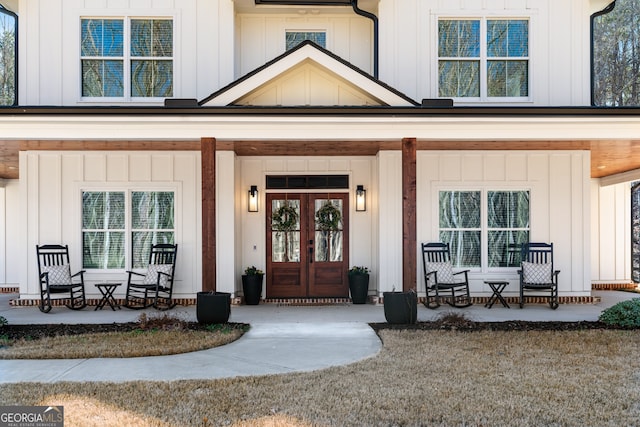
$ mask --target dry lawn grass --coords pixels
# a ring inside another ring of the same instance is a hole
[[[235,323],[192,326],[190,322],[170,314],[149,315],[143,312],[135,323],[123,325],[43,325],[32,325],[24,331],[2,334],[4,329],[0,329],[0,359],[65,359],[88,358],[120,358],[167,355],[197,351],[224,345],[236,340],[242,336],[249,326]]]
[[[212,331],[190,330],[173,331],[167,330],[138,330],[126,332],[94,333],[53,337],[44,337],[37,340],[27,340],[23,339],[16,341],[11,345],[0,349],[0,359],[37,359],[114,358],[166,355],[196,351],[227,344],[237,339],[243,334],[242,330],[229,328],[225,330]]]
[[[513,331],[509,332],[403,331],[381,330],[384,348],[377,356],[351,365],[307,373],[201,381],[102,383],[17,384],[0,386],[0,401],[4,404],[64,405],[66,426],[114,425],[150,426],[352,426],[640,426],[640,331],[596,330],[572,331]]]

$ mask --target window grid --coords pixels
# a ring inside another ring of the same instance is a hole
[[[107,271],[142,268],[147,264],[151,245],[158,243],[175,243],[175,191],[139,191],[82,191],[82,216],[83,268]]]
[[[463,101],[515,101],[529,98],[529,34],[530,20],[526,18],[457,18],[450,17],[438,19],[437,51],[438,55],[437,71],[438,81],[438,97],[459,98]],[[502,39],[488,40],[490,35],[501,31],[507,35]],[[503,82],[494,76],[504,76]],[[518,27],[521,33],[519,38],[517,31]],[[499,44],[496,40],[504,42]]]
[[[438,235],[441,242],[449,243],[453,266],[468,268],[481,271],[498,268],[519,266],[519,245],[529,241],[530,229],[530,192],[526,190],[484,190],[440,190],[439,195],[439,218]]]
[[[304,41],[309,40],[315,43],[324,48],[326,48],[326,31],[322,30],[308,30],[306,31],[286,31],[285,36],[285,48],[287,51],[295,47]]]
[[[103,18],[82,17],[81,22],[81,55],[80,59],[81,77],[81,95],[84,100],[109,101],[153,101],[173,96],[174,70],[173,54],[174,36],[173,19],[164,17],[154,18],[135,18],[131,17]],[[133,34],[138,34],[139,41],[132,40]],[[91,30],[101,25],[100,30]]]

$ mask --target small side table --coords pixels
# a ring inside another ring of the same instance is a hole
[[[113,294],[117,287],[121,286],[121,283],[103,283],[95,285],[101,293],[102,297],[98,304],[93,311],[99,310],[98,309],[102,310],[107,303],[114,312],[116,308],[120,309],[120,306],[114,298]]]
[[[490,309],[497,300],[501,302],[504,307],[511,308],[501,294],[506,287],[510,283],[506,281],[485,281],[484,283],[488,285],[492,289],[493,293],[489,300],[485,305],[485,307]]]

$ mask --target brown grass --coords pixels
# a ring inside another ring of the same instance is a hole
[[[451,331],[404,331],[384,330],[380,332],[384,343],[383,350],[375,357],[347,366],[306,373],[214,380],[161,382],[20,384],[0,386],[0,400],[5,405],[65,405],[65,425],[194,426],[234,425],[239,426],[414,426],[636,426],[640,424],[640,332],[615,330],[478,332],[470,333]]]
[[[57,335],[53,336],[44,336],[38,339],[24,338],[12,340],[0,339],[0,359],[65,359],[88,358],[119,358],[166,355],[198,351],[227,344],[241,337],[248,326],[240,324],[209,325],[197,330],[191,329],[187,321],[166,314],[148,316],[143,313],[138,319],[135,329],[124,331]],[[88,325],[89,331],[92,325]]]
[[[64,359],[87,358],[120,358],[165,355],[202,350],[219,346],[236,340],[244,333],[238,329],[230,329],[226,332],[194,331],[185,330],[177,332],[173,331],[155,330],[103,333],[56,337],[46,337],[34,341],[21,339],[9,346],[0,349],[0,359]]]

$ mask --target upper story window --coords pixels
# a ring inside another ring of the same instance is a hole
[[[501,102],[508,98],[525,98],[529,96],[529,21],[525,19],[439,19],[438,24],[438,96],[471,100],[486,101],[497,97]]]
[[[82,79],[82,96],[86,98],[121,98],[125,99],[140,98],[163,98],[173,96],[173,21],[169,19],[105,18],[82,18],[81,23],[81,57]]]
[[[287,51],[293,48],[299,44],[304,41],[309,40],[315,43],[324,48],[326,48],[326,31],[286,31],[286,49]]]
[[[5,106],[17,105],[17,57],[16,53],[17,49],[17,16],[0,5],[0,105]]]

